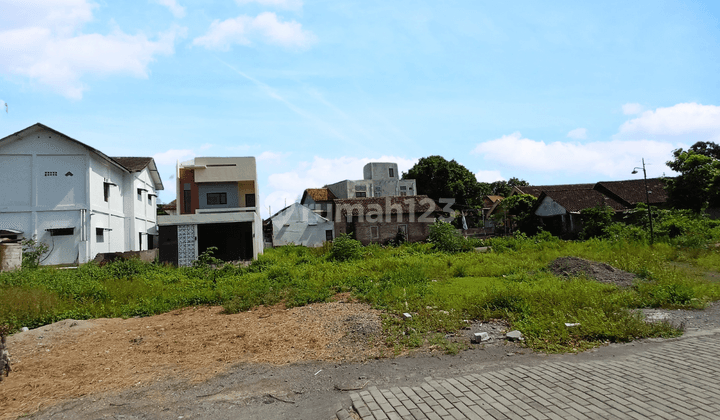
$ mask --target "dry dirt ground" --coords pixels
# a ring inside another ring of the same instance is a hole
[[[363,304],[354,303],[345,295],[338,295],[334,302],[290,309],[277,306],[231,315],[223,314],[220,307],[189,308],[151,317],[127,319],[67,320],[11,336],[8,341],[13,371],[0,385],[0,419],[12,419],[23,415],[38,419],[174,419],[185,418],[228,419],[332,419],[338,408],[349,405],[347,391],[371,385],[411,386],[429,376],[439,377],[465,374],[468,369],[500,368],[513,363],[539,363],[550,357],[599,357],[633,350],[634,346],[652,345],[653,340],[645,340],[627,345],[615,345],[578,355],[550,356],[536,353],[501,338],[508,325],[502,322],[475,323],[449,339],[468,342],[473,332],[488,331],[492,338],[488,343],[472,345],[455,357],[427,348],[402,357],[387,358],[390,350],[383,345],[380,313]],[[682,324],[689,330],[720,328],[720,305],[712,304],[704,311],[645,311],[649,317]],[[625,285],[629,274],[605,265],[578,259],[564,259],[551,263],[550,268],[559,274],[582,271],[590,278]]]

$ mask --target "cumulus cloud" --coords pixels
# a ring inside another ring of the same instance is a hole
[[[614,140],[603,142],[592,142],[582,144],[558,141],[549,143],[523,138],[518,131],[477,145],[472,153],[483,156],[487,161],[492,161],[512,167],[532,170],[540,172],[558,172],[566,174],[591,174],[598,178],[615,179],[627,178],[630,172],[643,157],[652,165],[648,167],[648,176],[659,176],[668,169],[665,165],[673,150],[682,146],[676,143],[646,140]]]
[[[578,128],[568,132],[567,137],[575,139],[586,139],[587,137],[587,130],[584,128]]]
[[[620,127],[618,138],[643,138],[666,139],[679,139],[686,142],[705,141],[720,141],[720,106],[706,105],[695,103],[682,103],[669,107],[659,108],[642,112],[638,117],[626,122]]]
[[[148,65],[159,55],[168,55],[174,52],[175,39],[183,34],[184,29],[176,27],[158,35],[155,41],[143,34],[129,35],[117,28],[107,35],[95,33],[82,33],[81,28],[93,19],[93,9],[97,6],[86,0],[59,0],[50,2],[39,0],[28,0],[2,4],[3,12],[0,21],[0,37],[3,41],[3,52],[0,56],[0,74],[23,76],[40,83],[69,98],[80,99],[86,87],[81,81],[84,75],[109,75],[122,74],[143,78],[148,77]]]
[[[297,10],[301,8],[303,4],[302,0],[236,0],[236,4],[243,5],[251,3],[256,3],[263,6],[273,7],[283,9],[293,10]]]
[[[624,115],[634,115],[642,113],[644,111],[644,107],[642,106],[638,103],[629,103],[622,105],[622,110]]]
[[[177,161],[183,161],[188,160],[193,158],[198,155],[191,149],[170,149],[170,150],[153,155],[153,159],[154,159],[157,165],[175,165]]]
[[[300,197],[306,188],[317,188],[347,179],[354,180],[363,179],[363,166],[370,162],[394,162],[398,164],[398,168],[401,173],[408,170],[416,163],[418,159],[408,159],[391,156],[382,156],[378,158],[365,158],[343,157],[332,159],[328,159],[316,156],[311,162],[300,162],[296,168],[291,171],[271,174],[268,178],[267,186],[268,192],[263,201],[263,217],[267,216],[268,206],[275,212],[285,207],[285,199],[289,205]]]
[[[159,4],[168,8],[175,18],[183,18],[185,15],[185,8],[178,4],[176,0],[154,0]]]
[[[491,183],[497,181],[504,181],[505,179],[498,170],[481,170],[475,173],[476,181],[487,183]]]
[[[264,12],[255,17],[244,15],[222,21],[218,20],[213,21],[207,33],[193,40],[193,45],[198,45],[210,49],[228,51],[233,44],[250,45],[258,41],[290,48],[307,48],[315,42],[316,38],[312,32],[303,30],[302,25],[294,20],[283,22],[279,20],[275,13],[269,12]]]

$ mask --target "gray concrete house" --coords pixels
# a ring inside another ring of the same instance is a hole
[[[363,180],[346,180],[324,186],[339,199],[374,197],[399,196],[412,196],[417,195],[417,188],[415,180],[401,180],[399,171],[396,163],[378,162],[372,162],[365,165],[363,169]]]
[[[281,246],[290,244],[301,245],[309,247],[321,247],[325,241],[333,241],[334,233],[334,226],[333,221],[319,215],[309,208],[298,203],[294,203],[275,214],[269,218],[272,228],[272,246]]]

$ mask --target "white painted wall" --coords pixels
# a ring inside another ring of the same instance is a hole
[[[538,216],[543,217],[547,217],[566,214],[567,210],[562,206],[550,198],[546,196],[538,207],[535,213]]]
[[[302,245],[310,247],[320,247],[326,239],[326,230],[333,230],[334,224],[333,222],[316,214],[307,207],[297,203],[295,203],[270,218],[273,223],[273,245],[280,246],[289,244]]]
[[[21,230],[26,238],[34,237],[50,246],[50,252],[42,265],[83,263],[93,259],[97,253],[139,250],[139,232],[144,233],[142,250],[148,247],[147,234],[156,232],[155,197],[148,202],[148,194],[156,193],[148,168],[138,173],[130,173],[81,144],[42,126],[32,126],[17,135],[5,138],[0,144],[0,227]],[[52,236],[47,229],[73,227],[73,236]],[[104,184],[106,180],[118,185],[110,187],[108,202],[104,198]],[[137,201],[137,188],[143,188],[142,199]],[[96,235],[96,227],[105,229],[102,236]]]

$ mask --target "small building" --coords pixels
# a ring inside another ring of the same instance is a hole
[[[333,240],[334,232],[334,226],[333,221],[319,215],[309,208],[298,203],[294,203],[273,215],[269,219],[272,229],[272,246],[280,246],[292,244],[310,247],[318,247],[322,246],[324,242]]]
[[[538,198],[533,211],[540,220],[543,229],[558,237],[573,238],[582,231],[583,225],[580,212],[585,209],[600,206],[608,206],[616,212],[627,211],[627,207],[591,188],[577,188],[563,190],[543,191]]]
[[[177,183],[176,214],[159,216],[158,223],[160,230],[160,260],[182,266],[189,266],[199,255],[211,247],[217,248],[213,255],[225,261],[246,260],[256,259],[263,249],[263,239],[262,224],[257,203],[258,189],[255,157],[198,157],[190,161],[178,163],[176,174]]]
[[[336,236],[344,233],[351,234],[364,245],[372,243],[385,243],[402,239],[410,242],[414,242],[426,240],[429,234],[429,225],[434,222],[437,214],[441,210],[432,199],[424,195],[381,197],[367,198],[341,199],[335,200],[334,213],[334,219]]]
[[[96,149],[42,124],[37,123],[0,140],[0,231],[13,232],[16,239],[35,239],[49,246],[49,252],[40,261],[41,265],[78,264],[89,262],[99,253],[151,250],[157,246],[156,203],[157,191],[164,188],[153,159],[149,157],[110,157]]]
[[[325,186],[333,195],[339,199],[374,197],[399,196],[412,196],[417,194],[417,190],[416,181],[411,179],[402,180],[396,163],[382,162],[372,162],[365,165],[363,169],[363,174],[364,178],[361,180],[346,180]]]
[[[307,207],[320,216],[326,218],[332,218],[333,212],[333,201],[338,198],[327,188],[311,188],[304,191],[301,199],[300,204]]]

